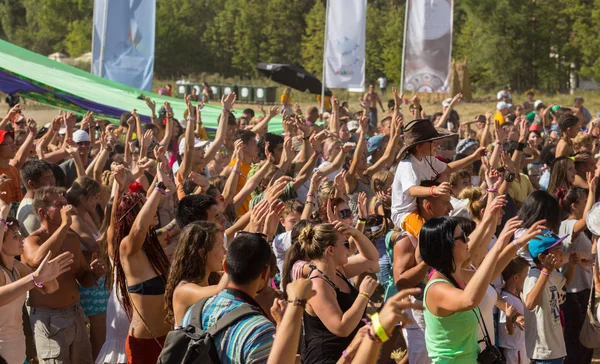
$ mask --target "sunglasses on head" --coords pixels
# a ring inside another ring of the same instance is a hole
[[[346,209],[339,211],[339,213],[338,214],[340,219],[349,219],[352,217],[352,213],[351,209]]]
[[[234,238],[235,238],[240,235],[245,234],[249,234],[256,235],[262,238],[266,241],[268,241],[268,237],[266,234],[258,232],[257,232],[239,231],[234,234]]]

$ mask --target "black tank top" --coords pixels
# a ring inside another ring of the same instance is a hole
[[[364,325],[361,321],[349,336],[345,337],[339,337],[330,332],[318,316],[311,316],[305,310],[303,314],[304,330],[304,341],[301,352],[303,364],[316,364],[337,363],[343,352],[348,346],[353,339],[359,329]],[[336,300],[342,312],[344,313],[351,308],[358,295],[358,290],[337,270],[337,275],[344,280],[350,288],[350,293],[342,292],[330,279],[321,272],[322,276],[311,277],[310,279],[322,279],[332,286],[336,292]],[[311,266],[314,271],[315,267]]]

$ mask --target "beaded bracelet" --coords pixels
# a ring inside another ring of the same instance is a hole
[[[307,302],[307,300],[305,299],[299,299],[297,298],[293,300],[287,300],[287,302],[293,304],[294,306],[298,306],[305,307]]]
[[[37,288],[42,288],[44,287],[43,283],[39,282],[41,283],[36,282],[34,276],[32,272],[30,275],[32,281]]]

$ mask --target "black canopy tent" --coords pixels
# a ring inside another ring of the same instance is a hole
[[[257,67],[260,72],[274,81],[281,84],[303,92],[307,90],[313,94],[320,95],[322,91],[322,84],[320,80],[300,66],[289,64],[263,63],[259,63]],[[327,96],[331,96],[332,94],[330,90],[326,89],[325,94]]]

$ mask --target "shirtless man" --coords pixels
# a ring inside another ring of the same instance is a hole
[[[50,186],[36,190],[33,203],[34,210],[40,219],[41,227],[30,235],[24,242],[24,251],[21,261],[35,270],[48,252],[52,251],[52,256],[58,256],[61,252],[68,251],[72,253],[74,262],[71,269],[57,278],[60,288],[55,293],[43,295],[35,290],[31,291],[29,299],[30,318],[40,363],[93,363],[90,343],[86,326],[86,318],[80,306],[78,283],[84,287],[90,287],[96,284],[98,279],[106,273],[106,266],[95,258],[88,267],[81,250],[78,236],[69,229],[72,221],[71,216],[77,211],[67,202],[64,196],[65,189]]]
[[[369,116],[370,124],[375,130],[377,127],[378,120],[377,111],[377,105],[378,103],[383,113],[386,113],[382,103],[380,96],[374,90],[374,86],[370,84],[369,90],[364,96],[364,100],[367,104],[369,109]]]

